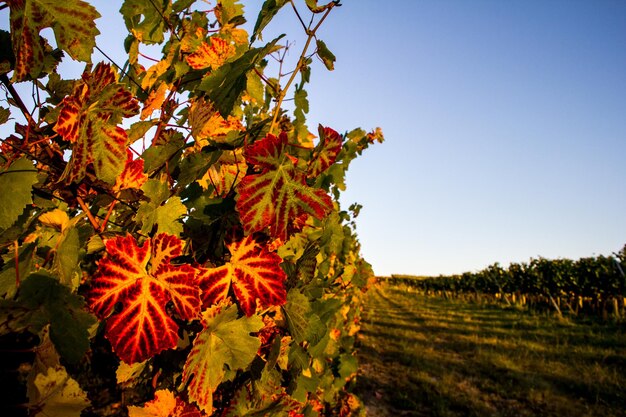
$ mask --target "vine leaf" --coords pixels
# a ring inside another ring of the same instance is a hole
[[[131,406],[128,407],[129,417],[202,417],[201,413],[195,406],[186,403],[169,390],[163,389],[155,392],[155,396],[153,400],[145,403],[143,407]]]
[[[261,48],[253,48],[246,52],[240,57],[233,61],[228,62],[211,72],[208,76],[204,77],[198,89],[207,93],[208,98],[214,103],[215,107],[223,117],[228,117],[231,113],[238,98],[246,88],[247,84],[247,73],[255,68],[258,62],[276,49],[276,43],[284,36],[282,35]]]
[[[58,47],[67,52],[73,59],[85,62],[91,62],[91,56],[95,43],[95,37],[100,33],[93,21],[101,16],[93,6],[81,0],[66,0],[62,2],[55,0],[7,0],[10,10],[10,29],[14,53],[16,58],[13,81],[23,81],[29,76],[36,78],[45,66],[44,51],[47,44],[46,40],[38,35],[43,28],[52,28]]]
[[[92,72],[85,72],[70,96],[65,97],[60,106],[58,121],[54,128],[65,140],[73,143],[73,152],[62,178],[71,182],[80,181],[85,175],[88,165],[93,163],[96,176],[103,181],[113,184],[118,176],[124,169],[127,157],[127,135],[125,130],[119,125],[124,117],[130,117],[138,114],[139,108],[136,100],[123,84],[119,83],[117,74],[109,64],[99,63]]]
[[[144,172],[144,163],[143,159],[133,159],[133,154],[128,148],[127,153],[127,157],[124,169],[121,174],[117,177],[113,189],[117,191],[131,188],[140,189],[148,179],[147,175]]]
[[[78,229],[75,226],[80,218],[75,218],[71,220],[66,212],[60,209],[55,209],[39,216],[39,221],[42,225],[33,236],[39,235],[39,246],[48,246],[50,251],[54,253],[53,270],[59,278],[61,283],[69,287],[73,291],[78,288],[80,281],[79,257],[80,253],[80,241]]]
[[[171,265],[170,260],[182,253],[182,241],[173,235],[159,234],[153,239],[147,239],[142,246],[138,246],[135,238],[130,235],[111,239],[106,242],[106,255],[98,262],[98,268],[86,297],[91,308],[100,319],[107,319],[106,335],[119,357],[127,363],[141,362],[166,349],[175,348],[177,341],[178,326],[166,310],[166,304],[171,301],[174,307],[174,312],[184,320],[196,319],[200,311],[200,292],[195,279],[195,269],[189,265]]]
[[[269,252],[265,246],[260,246],[251,236],[247,236],[243,240],[227,245],[231,255],[230,261],[224,265],[216,268],[202,269],[199,275],[199,284],[202,291],[203,307],[209,307],[226,299],[231,285],[242,309],[248,317],[255,313],[258,298],[261,305],[265,307],[284,304],[286,300],[286,291],[284,287],[286,275],[280,266],[282,258],[273,252]]]
[[[287,2],[286,0],[265,0],[260,11],[255,24],[251,38],[250,43],[253,43],[257,37],[262,40],[261,32],[265,27],[272,19],[278,12]]]
[[[315,178],[331,166],[336,160],[342,148],[343,138],[333,129],[319,125],[318,129],[320,141],[314,151],[312,160],[310,161],[308,169],[308,178]]]
[[[31,161],[25,158],[22,158],[15,161],[6,169],[0,168],[0,194],[4,196],[10,196],[10,198],[3,198],[3,202],[0,205],[0,230],[6,229],[13,224],[24,210],[27,205],[32,204],[32,186],[37,183],[37,173]]]
[[[287,302],[283,307],[283,311],[291,334],[297,343],[301,343],[307,341],[314,345],[321,339],[326,332],[327,328],[318,315],[312,312],[309,299],[297,289],[291,289],[287,297]]]
[[[28,386],[29,408],[35,411],[31,415],[39,415],[47,417],[79,417],[82,410],[91,405],[86,393],[82,390],[77,381],[71,378],[64,367],[60,365],[48,368],[45,372],[37,374],[32,384]]]
[[[209,38],[209,42],[203,41],[197,50],[186,57],[186,60],[190,67],[194,69],[203,69],[208,68],[215,69],[223,65],[225,61],[235,55],[235,47],[223,39],[214,36]]]
[[[5,108],[1,106],[0,107],[0,125],[6,123],[9,119],[11,114],[9,108]]]
[[[171,2],[167,1],[153,1],[147,2],[143,0],[125,0],[120,10],[127,28],[130,33],[141,42],[147,44],[161,43],[165,40],[163,33],[166,29],[166,22],[163,16],[167,16],[171,11]]]
[[[151,202],[142,204],[139,208],[135,217],[137,222],[142,224],[141,232],[148,235],[155,225],[157,226],[156,233],[166,233],[178,236],[183,230],[183,226],[179,221],[181,217],[187,214],[187,209],[178,196],[170,197],[170,192],[167,183],[154,179],[150,179],[143,184],[141,188],[145,196],[149,198]]]
[[[263,320],[258,316],[237,318],[237,306],[231,305],[223,309],[217,306],[204,312],[202,319],[204,328],[196,337],[183,369],[183,383],[188,383],[188,391],[189,399],[196,402],[203,411],[210,415],[213,411],[213,394],[221,382],[232,380],[238,370],[247,368],[255,357],[261,344],[258,338],[249,334],[257,332],[263,327]]]
[[[324,64],[329,71],[334,70],[334,64],[336,60],[335,55],[331,52],[323,41],[318,39],[316,42],[317,48],[317,54]]]
[[[202,178],[196,181],[206,190],[212,187],[211,197],[225,198],[230,191],[241,181],[247,169],[247,165],[244,158],[242,148],[231,151],[225,151],[220,157],[217,162],[210,167]]]
[[[195,140],[194,150],[199,152],[203,147],[208,145],[210,140],[219,143],[223,143],[227,138],[227,134],[233,131],[243,131],[244,127],[239,119],[233,116],[229,116],[225,118],[216,110],[210,101],[202,99],[193,100],[193,102],[189,109],[189,123],[191,127],[191,133]]]
[[[70,363],[76,363],[80,361],[89,347],[88,328],[95,323],[96,319],[83,308],[85,303],[82,297],[71,292],[69,288],[61,283],[55,278],[42,273],[36,273],[30,275],[22,284],[19,289],[18,297],[16,301],[16,307],[25,309],[27,313],[24,319],[23,325],[34,333],[40,332],[46,325],[50,324],[50,338],[60,355]]]
[[[239,198],[236,206],[241,218],[245,231],[250,234],[268,227],[271,236],[286,241],[292,230],[301,228],[302,219],[311,216],[320,219],[333,209],[333,204],[329,195],[322,189],[309,187],[306,182],[306,175],[296,168],[291,157],[286,153],[287,139],[287,134],[283,132],[277,137],[270,133],[264,138],[245,148],[244,152],[247,162],[261,168],[261,173],[244,176],[238,187]]]
[[[302,410],[304,405],[293,398],[287,393],[285,388],[281,386],[281,376],[279,372],[274,369],[268,371],[267,365],[262,372],[260,378],[247,384],[236,393],[230,405],[225,414],[226,417],[250,417],[262,415],[269,417],[295,417],[304,416]]]

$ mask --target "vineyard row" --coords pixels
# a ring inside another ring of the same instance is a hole
[[[585,257],[577,260],[540,258],[531,260],[527,263],[511,263],[507,269],[495,263],[477,272],[467,272],[457,275],[430,277],[421,277],[406,275],[394,275],[378,278],[393,285],[401,285],[421,291],[428,295],[463,298],[478,301],[491,301],[527,307],[532,310],[553,310],[559,315],[566,313],[575,316],[595,316],[599,315],[605,319],[612,317],[618,319],[626,317],[626,278],[624,271],[626,264],[626,245],[619,253],[609,256]]]

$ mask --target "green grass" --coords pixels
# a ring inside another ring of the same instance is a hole
[[[383,286],[370,290],[359,342],[359,357],[361,368],[355,389],[367,406],[368,416],[585,416],[626,416],[626,327],[622,324],[578,323],[544,315],[532,315],[524,311],[423,296],[400,288]]]

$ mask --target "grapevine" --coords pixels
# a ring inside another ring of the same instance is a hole
[[[265,0],[251,34],[244,29],[244,9],[238,0],[220,0],[208,7],[206,2],[190,0],[124,0],[119,11],[128,31],[124,44],[126,63],[111,62],[104,46],[97,43],[99,11],[84,0],[1,0],[0,11],[9,17],[10,31],[1,31],[0,77],[5,98],[0,109],[0,122],[14,131],[2,140],[0,156],[0,191],[5,197],[0,205],[0,341],[12,360],[2,365],[13,378],[14,391],[4,403],[11,415],[54,416],[290,416],[363,415],[362,403],[349,391],[357,370],[354,345],[361,313],[361,298],[374,279],[371,267],[361,256],[354,221],[359,205],[343,211],[338,201],[350,162],[372,144],[384,141],[380,129],[340,132],[326,125],[311,129],[305,124],[309,106],[305,87],[317,65],[332,71],[335,59],[318,30],[341,2]],[[291,47],[284,35],[264,43],[262,33],[282,8],[289,9],[308,37],[293,69],[286,71],[285,49]],[[80,78],[71,80],[59,71],[59,63],[70,58],[85,65]],[[24,86],[34,91],[30,101],[23,96]],[[107,61],[93,60],[96,49]],[[285,109],[286,99],[293,99],[292,110]],[[162,56],[151,56],[157,46]]]

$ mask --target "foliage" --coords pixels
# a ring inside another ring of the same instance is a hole
[[[358,128],[344,134],[320,125],[314,135],[305,124],[309,106],[305,89],[313,66],[333,70],[336,59],[317,31],[340,1],[326,3],[265,0],[250,36],[242,26],[246,21],[239,0],[221,0],[207,11],[206,2],[187,0],[124,0],[119,13],[129,31],[124,43],[128,62],[92,62],[99,12],[85,1],[6,0],[0,9],[9,14],[11,32],[1,32],[0,76],[9,108],[0,107],[0,121],[15,132],[2,140],[0,159],[0,257],[0,336],[10,349],[33,353],[11,368],[29,402],[10,408],[15,415],[119,416],[284,415],[295,416],[358,415],[360,403],[347,387],[355,376],[354,340],[359,328],[362,295],[374,277],[370,266],[360,256],[354,221],[360,205],[342,211],[338,200],[350,162],[375,142],[384,141],[380,128],[368,133]],[[283,7],[290,8],[308,38],[293,69],[286,72],[288,43],[281,37],[263,43],[262,32]],[[86,65],[80,79],[68,79],[56,68],[66,55]],[[19,94],[25,86],[35,91],[30,102]],[[282,108],[285,99],[293,99],[293,113]],[[160,48],[160,57],[148,57]]]
[[[624,273],[626,262],[626,245],[621,251],[613,256],[602,256],[581,258],[577,260],[540,258],[532,259],[527,263],[511,263],[506,269],[496,263],[476,272],[466,272],[460,275],[431,277],[417,277],[397,275],[382,279],[395,284],[401,283],[423,290],[428,294],[461,295],[468,295],[497,298],[511,305],[511,302],[527,306],[532,309],[543,308],[554,309],[560,316],[564,307],[569,314],[601,315],[605,320],[610,312],[618,320],[626,315],[626,277]]]

